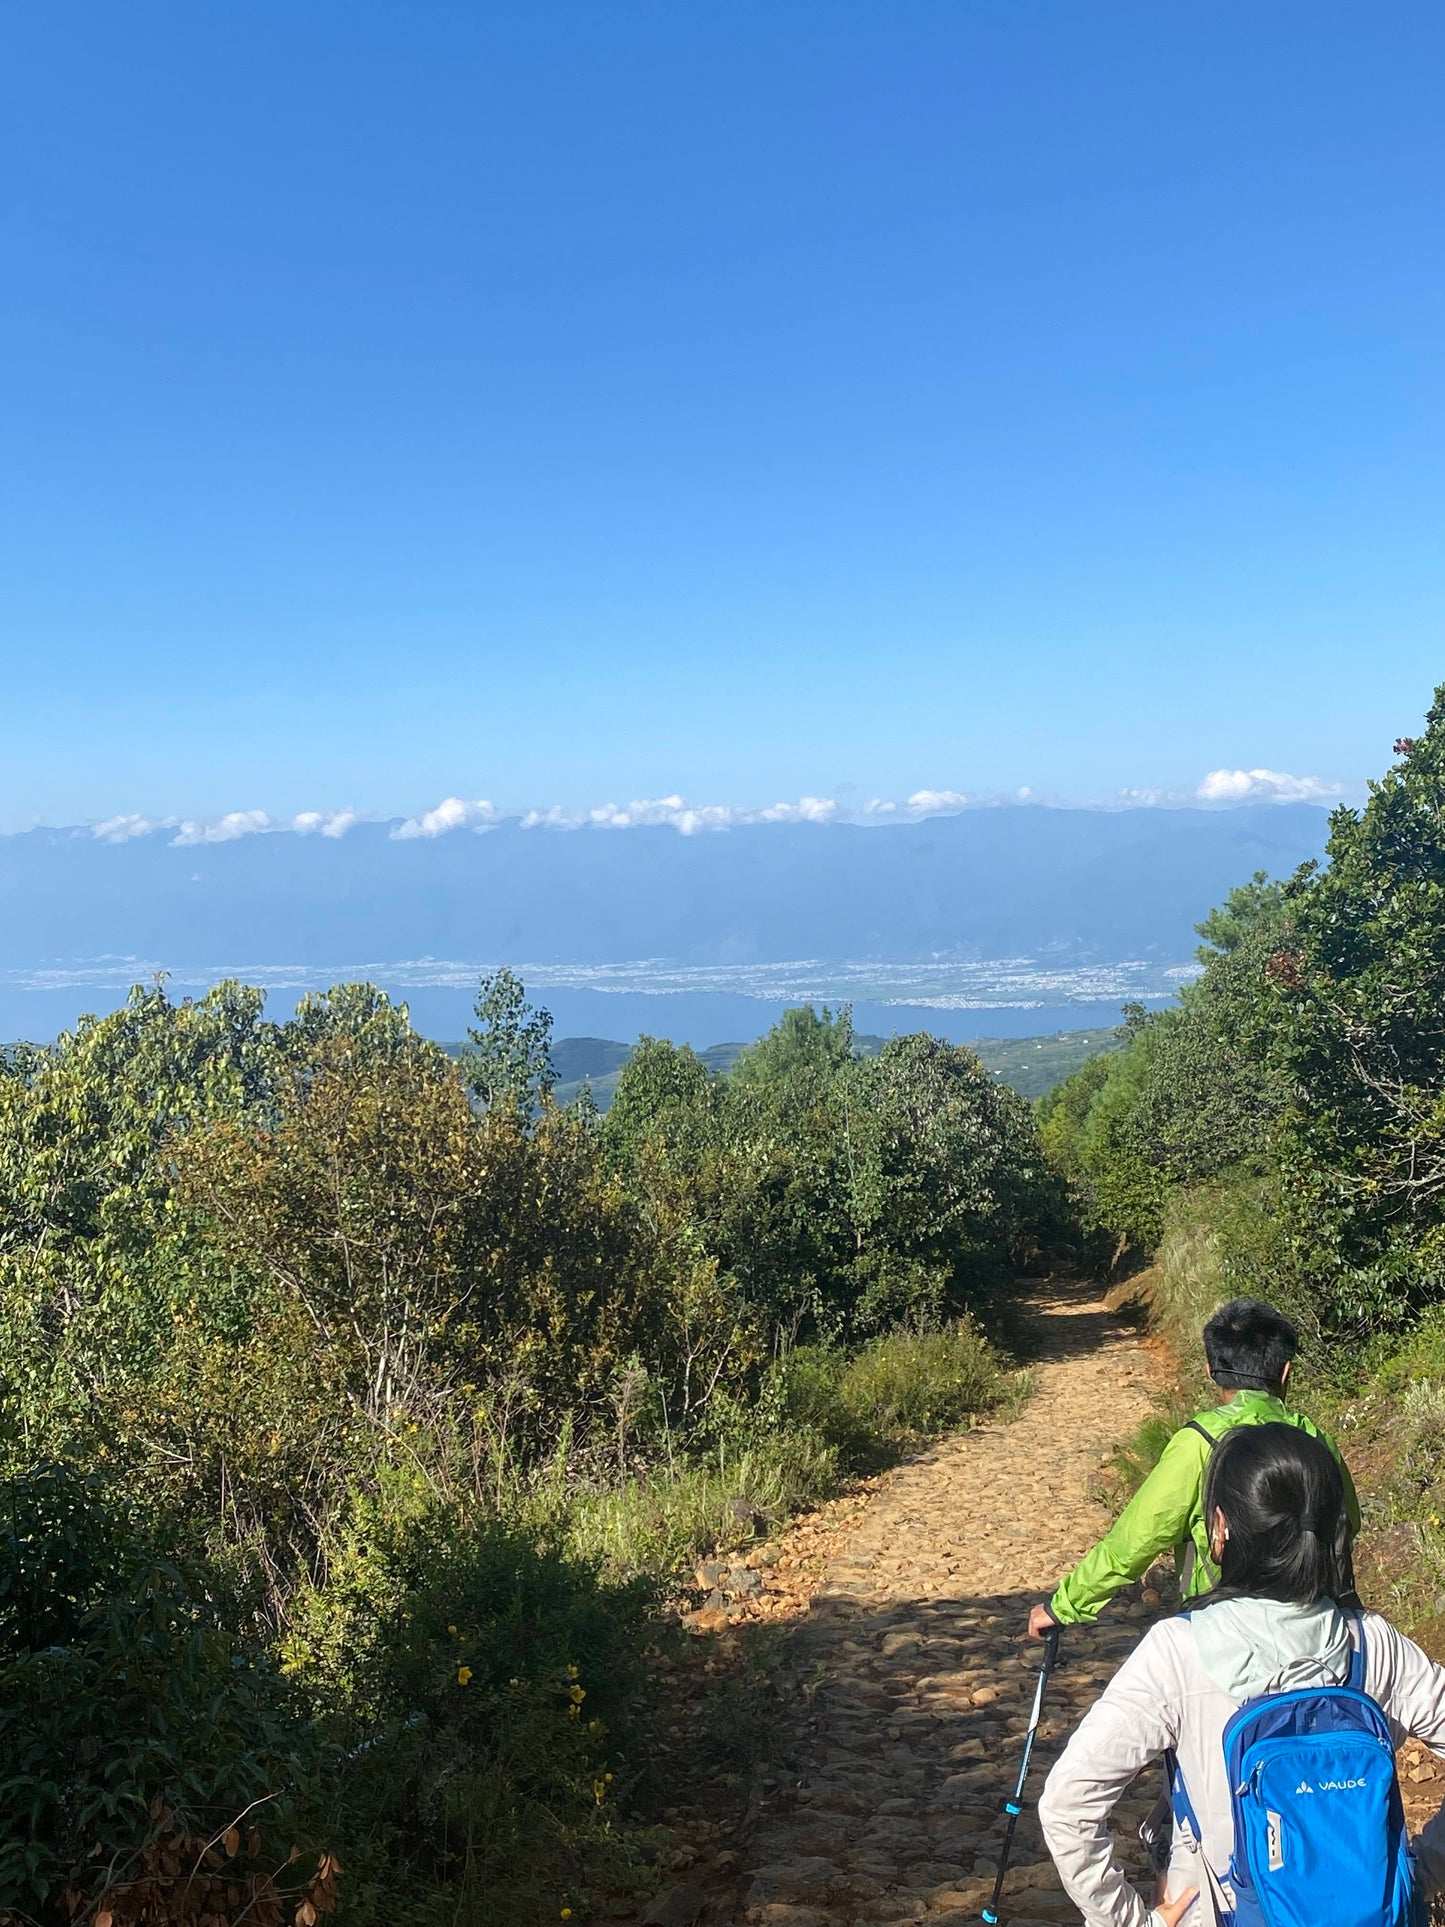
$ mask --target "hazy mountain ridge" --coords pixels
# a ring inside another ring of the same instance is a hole
[[[326,966],[345,959],[433,956],[608,964],[649,957],[699,965],[752,964],[787,958],[919,961],[1036,957],[1067,965],[1134,957],[1175,963],[1191,956],[1196,921],[1256,868],[1284,875],[1323,849],[1328,813],[1316,805],[1290,803],[1223,810],[992,808],[878,828],[849,824],[764,824],[687,837],[665,827],[550,831],[507,823],[487,832],[398,840],[386,824],[357,824],[343,838],[270,833],[211,844],[177,844],[166,830],[111,844],[85,831],[40,829],[0,838],[0,967],[20,969],[63,960],[135,956],[179,969],[228,959]]]
[[[1012,1039],[973,1038],[966,1043],[992,1075],[1030,1099],[1046,1094],[1093,1056],[1120,1047],[1124,1034],[1119,1027],[1111,1026]],[[599,1110],[609,1107],[622,1071],[632,1054],[633,1047],[615,1040],[586,1037],[567,1037],[553,1041],[552,1060],[558,1079],[553,1095],[560,1105],[576,1100],[586,1084]],[[740,1042],[720,1043],[697,1053],[710,1069],[727,1072],[747,1046]],[[888,1039],[864,1033],[854,1037],[854,1048],[857,1055],[872,1055],[883,1049]],[[465,1046],[447,1046],[453,1054],[460,1054]]]

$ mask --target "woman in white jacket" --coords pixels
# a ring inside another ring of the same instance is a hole
[[[1222,1586],[1188,1613],[1154,1625],[1087,1714],[1049,1776],[1039,1807],[1042,1830],[1063,1884],[1090,1927],[1217,1927],[1233,1842],[1231,1801],[1223,1750],[1223,1728],[1242,1703],[1266,1693],[1344,1683],[1355,1643],[1350,1616],[1335,1604],[1350,1571],[1341,1479],[1331,1454],[1303,1431],[1269,1423],[1229,1433],[1215,1451],[1206,1483],[1204,1508]],[[1141,1768],[1173,1749],[1199,1823],[1200,1842],[1176,1824],[1161,1899],[1152,1910],[1124,1877],[1108,1827],[1109,1813]],[[1386,1714],[1396,1744],[1413,1734],[1445,1758],[1445,1671],[1377,1614],[1361,1616],[1367,1651],[1365,1688]],[[1418,1877],[1427,1894],[1445,1887],[1445,1815],[1436,1814],[1415,1842]]]

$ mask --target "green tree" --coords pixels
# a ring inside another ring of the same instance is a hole
[[[1445,692],[1436,694],[1422,736],[1398,743],[1399,760],[1371,790],[1364,810],[1339,809],[1331,819],[1327,868],[1304,867],[1288,890],[1291,932],[1265,966],[1278,1010],[1274,1057],[1290,1088],[1281,1141],[1282,1172],[1297,1241],[1323,1282],[1331,1316],[1354,1323],[1402,1318],[1413,1304],[1445,1295]]]
[[[657,1220],[681,1227],[781,1349],[801,1338],[846,1339],[884,1328],[895,1319],[928,1320],[982,1301],[1018,1260],[1058,1202],[1054,1180],[1046,1170],[1028,1106],[989,1077],[972,1054],[923,1035],[895,1040],[877,1057],[855,1060],[849,1016],[793,1010],[723,1078],[712,1078],[692,1052],[646,1039],[621,1077],[602,1137]]]
[[[850,1006],[834,1010],[806,1005],[786,1010],[778,1024],[761,1039],[742,1052],[730,1074],[735,1085],[761,1084],[805,1100],[828,1086],[852,1060],[855,1045]]]
[[[556,1078],[550,1055],[552,1020],[549,1011],[529,1004],[522,981],[506,966],[482,978],[474,1008],[478,1024],[468,1032],[472,1047],[465,1059],[467,1082],[484,1110],[506,1108],[528,1116],[537,1104],[549,1098]]]
[[[852,1065],[846,1083],[845,1147],[848,1207],[857,1253],[852,1271],[858,1293],[851,1320],[857,1330],[884,1329],[898,1320],[933,1322],[947,1314],[987,1305],[992,1293],[1032,1256],[1038,1232],[1057,1204],[1056,1187],[1044,1161],[1030,1108],[1014,1091],[992,1079],[973,1053],[925,1033],[892,1039],[880,1054]]]
[[[36,1450],[59,1450],[67,1437],[87,1426],[107,1386],[140,1381],[169,1347],[176,1319],[209,1329],[233,1327],[240,1311],[229,1272],[212,1264],[171,1207],[173,1145],[218,1117],[264,1116],[277,1062],[275,1029],[262,1020],[262,993],[226,982],[197,1002],[171,1003],[162,986],[136,987],[124,1007],[101,1020],[89,1018],[28,1064],[27,1074],[0,1079],[0,1372],[26,1414],[27,1434]]]
[[[1283,885],[1259,872],[1197,927],[1205,941],[1197,953],[1205,968],[1201,978],[1183,988],[1178,1007],[1159,1018],[1132,1128],[1135,1143],[1147,1162],[1161,1170],[1173,1186],[1200,1183],[1237,1167],[1257,1172],[1272,1158],[1274,1133],[1287,1093],[1272,1063],[1275,1004],[1266,972],[1271,958],[1287,938],[1289,915]]]

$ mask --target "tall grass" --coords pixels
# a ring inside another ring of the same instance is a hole
[[[516,1498],[523,1517],[613,1580],[642,1574],[665,1582],[708,1553],[733,1550],[778,1527],[793,1513],[830,1495],[851,1474],[884,1466],[914,1443],[1025,1395],[1028,1375],[1010,1371],[998,1351],[966,1320],[930,1332],[894,1331],[854,1353],[815,1347],[799,1348],[773,1366],[754,1409],[729,1413],[707,1450],[649,1467],[627,1478],[572,1481],[558,1475]]]
[[[596,1564],[607,1576],[621,1578],[642,1572],[669,1579],[704,1554],[735,1549],[835,1489],[839,1476],[838,1451],[816,1434],[782,1434],[737,1445],[721,1444],[704,1458],[648,1471],[613,1486],[572,1491],[560,1522],[563,1541],[573,1556]]]
[[[849,1361],[839,1380],[838,1398],[845,1411],[880,1440],[902,1442],[913,1436],[945,1430],[1004,1401],[1009,1389],[997,1353],[971,1323],[963,1321],[945,1328],[926,1332],[896,1331],[876,1341]]]

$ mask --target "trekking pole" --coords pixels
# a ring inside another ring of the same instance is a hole
[[[1004,1805],[1008,1820],[1001,1848],[991,1904],[982,1910],[982,1919],[990,1927],[998,1927],[999,1917],[998,1909],[1018,1818],[1022,1810],[1023,1795],[1041,1716],[1046,1684],[1057,1661],[1061,1628],[1055,1625],[1044,1634],[1044,1655],[1037,1681],[1029,1724],[1026,1732],[1018,1776],[1013,1795]]]

